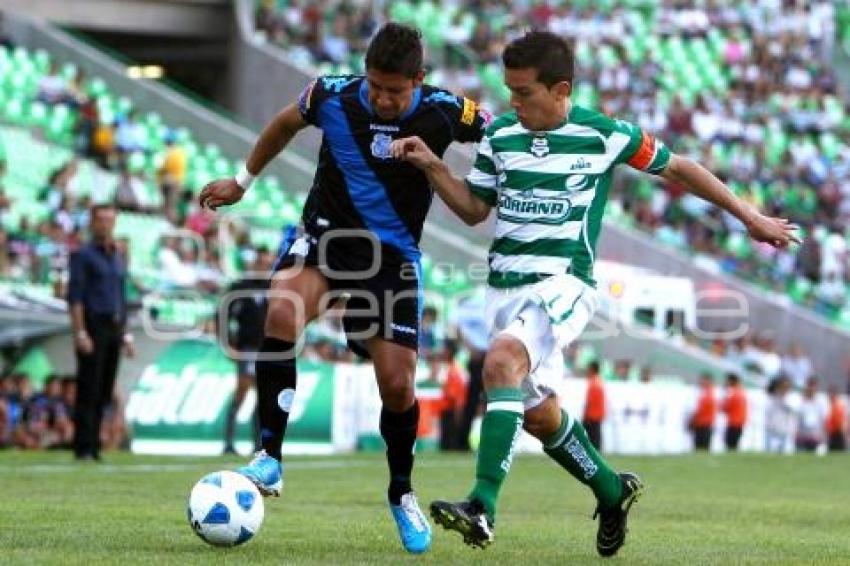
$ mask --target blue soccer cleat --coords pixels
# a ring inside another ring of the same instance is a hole
[[[262,495],[267,496],[273,495],[279,497],[283,485],[282,470],[282,466],[280,462],[266,453],[264,449],[256,453],[254,457],[248,465],[237,469],[236,471],[252,481],[256,486]]]
[[[425,552],[430,548],[432,535],[430,526],[424,514],[421,510],[414,494],[410,491],[401,497],[400,505],[394,505],[390,502],[390,508],[398,529],[402,544],[407,551],[414,554],[420,554]]]

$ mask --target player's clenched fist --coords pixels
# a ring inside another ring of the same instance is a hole
[[[221,206],[230,205],[239,201],[245,193],[244,189],[238,185],[234,178],[216,180],[207,184],[201,192],[199,198],[200,206],[214,210]]]
[[[417,136],[406,137],[393,141],[390,147],[390,153],[394,158],[408,161],[418,168],[423,169],[431,165],[440,161],[423,140]]]

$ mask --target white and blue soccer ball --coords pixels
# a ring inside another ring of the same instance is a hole
[[[264,506],[262,497],[255,485],[245,477],[233,471],[220,471],[205,475],[192,489],[188,504],[188,520],[195,533],[204,541],[215,546],[234,546],[243,544],[251,539],[258,532],[264,517]]]

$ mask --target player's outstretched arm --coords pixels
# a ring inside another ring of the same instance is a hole
[[[468,225],[472,226],[481,222],[486,219],[490,211],[490,206],[473,194],[469,189],[464,180],[458,178],[453,175],[444,161],[435,155],[427,145],[417,136],[393,140],[390,151],[394,158],[407,161],[423,171],[427,177],[429,182],[447,205],[456,215]]]
[[[273,158],[288,144],[298,131],[306,127],[307,123],[302,116],[297,105],[293,103],[288,105],[275,116],[264,128],[251,151],[246,162],[245,171],[240,172],[236,178],[220,179],[207,184],[199,195],[200,205],[214,210],[220,206],[230,205],[239,201],[252,182],[254,176],[258,175]]]
[[[758,209],[738,197],[715,176],[703,166],[689,158],[673,154],[667,166],[660,174],[664,178],[683,185],[691,193],[724,209],[736,217],[743,223],[754,240],[767,243],[778,248],[786,247],[792,242],[801,243],[795,232],[798,228],[787,219],[770,217],[761,213]]]

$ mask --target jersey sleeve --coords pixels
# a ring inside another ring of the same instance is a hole
[[[491,207],[497,205],[499,171],[496,163],[493,157],[492,149],[488,137],[484,136],[481,140],[475,162],[465,181],[471,192]]]
[[[299,111],[306,122],[315,126],[320,127],[319,118],[319,108],[324,101],[339,91],[328,87],[336,84],[337,77],[321,76],[315,78],[308,83],[299,95],[297,104]]]
[[[459,97],[462,102],[459,111],[456,112],[456,121],[457,125],[454,129],[454,140],[463,143],[470,142],[477,142],[481,141],[486,129],[492,121],[492,115],[476,102],[469,98],[463,97]]]
[[[615,120],[615,131],[628,136],[628,142],[618,156],[617,163],[624,163],[635,169],[652,174],[659,174],[666,168],[671,156],[669,149],[659,140],[636,125],[620,120]]]

